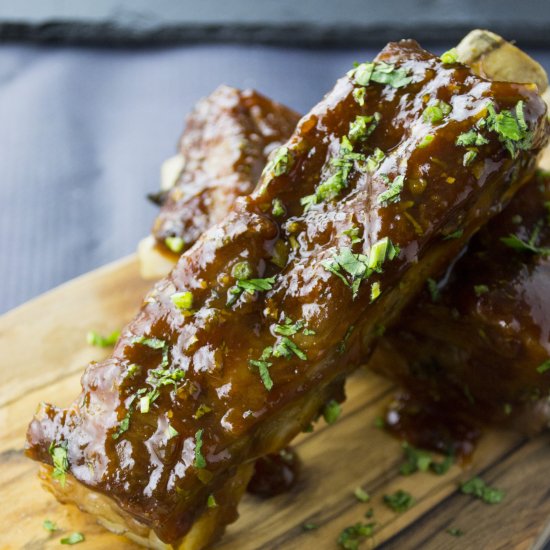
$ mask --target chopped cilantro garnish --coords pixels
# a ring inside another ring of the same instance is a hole
[[[428,288],[431,298],[432,302],[435,302],[439,301],[440,297],[440,290],[437,283],[434,279],[430,278],[428,279],[427,280],[427,284]]]
[[[537,372],[542,374],[546,372],[550,371],[550,359],[547,359],[541,364],[536,368]]]
[[[176,254],[181,253],[183,249],[185,244],[184,240],[181,237],[174,236],[170,237],[166,237],[164,241],[167,248]]]
[[[468,481],[461,483],[460,487],[461,493],[471,495],[479,499],[488,504],[493,504],[500,503],[504,497],[504,492],[501,490],[487,486],[483,480],[477,476]]]
[[[116,440],[124,433],[129,429],[130,422],[132,413],[133,413],[133,409],[134,408],[130,407],[127,412],[125,416],[120,423],[117,430],[112,436],[113,439]]]
[[[477,152],[473,150],[469,150],[464,154],[463,159],[463,166],[468,166],[474,161],[477,156]]]
[[[231,274],[234,277],[239,280],[243,280],[248,279],[252,276],[253,272],[249,262],[247,261],[242,261],[235,264],[232,269]]]
[[[448,240],[457,239],[463,236],[464,230],[462,229],[458,229],[453,232],[449,234],[444,236],[444,240]]]
[[[172,425],[168,424],[166,431],[166,435],[168,440],[169,440],[179,435],[179,433]]]
[[[377,203],[385,207],[389,204],[398,202],[400,199],[400,194],[403,188],[404,182],[404,175],[399,175],[390,183],[388,190],[378,195],[377,199]]]
[[[374,421],[374,426],[378,429],[383,429],[385,426],[385,421],[383,417],[377,416]]]
[[[257,360],[251,359],[253,360],[249,360],[250,365],[258,368],[261,380],[267,390],[270,391],[273,386],[273,382],[270,376],[269,369],[273,364],[263,359]]]
[[[433,459],[432,455],[426,451],[412,447],[412,446],[405,442],[403,448],[406,461],[401,465],[400,470],[401,475],[410,475],[418,471],[425,472],[429,471],[429,470],[438,475],[442,475],[448,471],[454,461],[453,456],[450,454],[445,457],[443,461],[437,462]]]
[[[352,94],[354,99],[360,106],[364,106],[365,102],[365,97],[366,89],[363,87],[358,87],[353,90]]]
[[[114,345],[118,339],[120,335],[120,331],[116,330],[107,336],[102,336],[97,332],[92,330],[87,332],[86,339],[88,344],[99,347],[109,347]]]
[[[368,258],[368,268],[381,273],[382,264],[387,260],[392,260],[397,257],[400,251],[398,247],[397,248],[387,236],[373,244],[370,250]]]
[[[379,148],[375,148],[374,152],[367,158],[366,164],[366,168],[368,172],[373,172],[378,169],[385,157],[385,153]]]
[[[381,117],[380,113],[376,113],[373,115],[362,115],[356,116],[355,120],[350,125],[348,136],[349,140],[352,142],[363,140],[370,136],[375,129]]]
[[[362,240],[359,236],[360,230],[358,227],[354,226],[350,227],[352,228],[343,231],[342,234],[343,234],[350,237],[352,245],[353,244],[354,244],[361,241]]]
[[[43,523],[43,528],[48,531],[51,532],[58,530],[58,528],[56,524],[50,520],[49,519],[45,519]]]
[[[200,404],[193,416],[194,419],[198,419],[205,415],[206,414],[212,411],[212,408],[204,404]]]
[[[293,163],[293,158],[288,148],[283,146],[278,149],[271,157],[264,169],[263,174],[270,174],[274,176],[279,176],[284,174],[288,172],[291,167]]]
[[[370,499],[370,495],[361,487],[357,487],[354,491],[354,495],[357,500],[364,503],[368,502]]]
[[[538,222],[527,242],[512,234],[507,237],[501,238],[501,241],[506,245],[516,250],[523,252],[527,252],[538,255],[546,256],[550,255],[550,248],[544,247],[539,247],[536,245],[542,226],[542,222]]]
[[[69,535],[68,536],[61,539],[60,538],[60,543],[66,545],[74,545],[84,541],[85,537],[83,533],[78,532],[74,532]]]
[[[429,134],[424,136],[420,142],[419,142],[417,147],[423,149],[421,148],[425,148],[428,146],[433,142],[434,138],[434,136]]]
[[[173,304],[179,309],[183,311],[186,311],[191,309],[193,305],[193,296],[192,292],[188,291],[181,291],[183,292],[178,292],[171,295],[170,298]]]
[[[275,276],[267,278],[247,279],[237,279],[235,286],[228,290],[230,296],[227,302],[228,306],[233,305],[243,292],[247,292],[248,294],[252,295],[256,292],[268,291],[271,290],[275,281]]]
[[[206,466],[206,461],[202,453],[203,439],[202,440],[204,429],[199,429],[195,435],[195,448],[194,452],[195,456],[194,461],[194,466],[198,469],[204,469]]]
[[[490,143],[484,136],[474,129],[472,129],[467,132],[463,133],[459,135],[455,142],[457,146],[462,146],[466,147],[475,146],[479,146]]]
[[[456,48],[453,48],[443,53],[440,58],[443,64],[452,64],[457,62],[458,60],[458,52]]]
[[[52,478],[58,479],[62,487],[65,487],[66,476],[69,466],[67,446],[67,442],[63,442],[57,445],[52,441],[49,447],[49,454],[51,455],[53,464]]]
[[[305,324],[303,320],[299,320],[295,323],[292,323],[292,320],[288,317],[286,317],[283,322],[283,324],[276,324],[273,331],[277,334],[285,336],[291,336],[297,333],[303,328]]]
[[[390,64],[383,62],[372,62],[368,63],[361,63],[354,69],[347,74],[352,77],[359,86],[367,86],[372,82],[382,84],[386,84],[394,88],[400,88],[408,85],[412,80],[408,70],[402,67],[397,69],[394,64]]]
[[[380,284],[377,280],[376,282],[372,283],[371,288],[371,294],[370,301],[373,302],[379,297],[381,293],[381,289]]]
[[[158,339],[154,337],[150,338],[142,335],[143,336],[135,337],[131,340],[131,344],[141,344],[155,350],[162,349],[166,346],[166,341]]]
[[[279,198],[275,198],[272,202],[272,214],[277,217],[281,216],[285,214],[285,210],[284,206],[282,202]]]
[[[297,357],[302,360],[307,360],[306,354],[291,340],[287,336],[282,336],[273,347],[273,357],[281,357],[290,358],[294,353]]]
[[[489,292],[489,287],[486,285],[481,284],[479,285],[474,285],[474,292],[476,295],[478,297]]]
[[[327,424],[333,424],[339,417],[341,413],[341,408],[338,402],[333,399],[326,403],[323,409],[323,418]]]
[[[315,530],[319,528],[320,527],[316,524],[312,523],[305,523],[303,524],[302,525],[302,530],[307,531]]]
[[[449,528],[445,531],[452,536],[457,537],[463,536],[464,535],[464,531],[459,528]]]
[[[422,116],[424,121],[429,123],[434,124],[441,122],[445,116],[451,113],[452,106],[441,100],[438,100],[431,105],[427,106],[423,112]]]
[[[488,115],[486,119],[487,128],[497,134],[499,139],[504,145],[512,157],[516,156],[519,150],[526,150],[531,147],[532,133],[528,131],[528,127],[524,115],[524,103],[521,99],[516,105],[513,113],[507,110],[496,113],[494,105],[492,102],[487,105]]]
[[[213,494],[210,494],[207,500],[207,507],[210,508],[214,508],[218,506],[218,505],[215,498]]]
[[[359,546],[365,538],[373,536],[375,523],[370,523],[366,524],[360,522],[345,528],[340,534],[337,540],[340,547],[345,550],[358,550]]]
[[[384,503],[391,509],[395,512],[401,513],[412,507],[415,503],[415,501],[411,494],[402,490],[398,490],[392,494],[388,494],[383,496]]]

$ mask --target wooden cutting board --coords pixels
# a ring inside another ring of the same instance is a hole
[[[337,548],[336,540],[343,527],[362,521],[378,524],[373,538],[364,543],[364,548],[423,549],[543,548],[550,535],[550,483],[547,471],[550,464],[550,437],[547,433],[529,441],[514,433],[492,432],[485,434],[467,471],[456,465],[443,477],[421,472],[407,477],[398,475],[402,456],[400,443],[373,425],[394,389],[390,383],[363,370],[348,380],[344,415],[331,427],[319,421],[314,432],[299,437],[294,444],[304,464],[299,484],[287,494],[263,501],[247,495],[240,508],[241,518],[231,526],[218,548],[229,550]],[[80,391],[79,380],[86,362],[103,357],[108,351],[90,347],[85,342],[86,332],[92,328],[107,334],[132,319],[149,284],[139,278],[136,258],[132,256],[76,279],[28,303],[0,318],[0,430],[0,501],[5,509],[0,515],[0,549],[22,549],[33,550],[58,548],[60,538],[73,530],[85,533],[86,541],[78,548],[101,549],[129,549],[137,547],[120,536],[112,535],[73,507],[62,507],[38,485],[37,465],[23,456],[25,429],[38,403],[43,400],[66,406]],[[476,475],[507,493],[499,505],[488,505],[457,492],[457,482]],[[395,514],[383,504],[383,495],[401,489],[411,492],[417,504],[405,513]],[[360,485],[372,496],[369,503],[358,502],[352,492]],[[46,518],[55,522],[62,530],[50,535],[41,525]],[[445,531],[449,528],[460,528],[465,534],[456,538]],[[315,531],[303,531],[302,526],[305,522],[319,525]],[[375,512],[372,520],[363,517],[371,506]]]

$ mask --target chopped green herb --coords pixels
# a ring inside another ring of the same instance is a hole
[[[88,344],[94,346],[105,348],[106,347],[114,346],[118,339],[120,335],[120,330],[113,331],[110,335],[106,336],[102,336],[97,332],[92,330],[87,332],[86,339]]]
[[[419,143],[418,146],[418,148],[425,148],[430,145],[433,141],[434,140],[434,136],[432,135],[425,135]]]
[[[426,107],[423,112],[422,117],[424,121],[429,123],[434,124],[441,122],[445,116],[451,112],[452,108],[450,105],[438,99],[435,103]]]
[[[43,528],[48,531],[50,532],[54,532],[59,529],[58,528],[56,524],[50,520],[49,519],[45,519],[43,523]]]
[[[443,53],[440,58],[443,64],[452,64],[457,62],[458,60],[458,52],[456,48],[453,48]]]
[[[337,540],[340,547],[345,550],[358,550],[360,544],[367,538],[372,536],[374,532],[375,523],[370,523],[366,524],[360,522],[345,528],[340,534]]]
[[[302,530],[306,531],[310,531],[318,529],[320,527],[316,524],[312,523],[305,523],[303,524],[302,525]]]
[[[273,357],[281,357],[290,358],[294,353],[297,357],[302,360],[307,360],[307,355],[291,340],[287,336],[282,336],[273,347]]]
[[[504,406],[504,411],[505,415],[509,416],[512,412],[512,405],[509,403],[505,403]]]
[[[212,408],[204,404],[200,404],[193,416],[194,419],[198,419],[205,415],[206,414],[212,411]]]
[[[268,291],[272,289],[275,281],[275,276],[267,278],[250,279],[244,280],[237,280],[237,286],[245,291],[250,294],[252,294],[257,291]]]
[[[179,435],[179,432],[175,429],[169,423],[166,431],[167,439],[169,440]]]
[[[130,407],[125,416],[120,423],[117,430],[112,436],[113,439],[116,440],[124,433],[129,429],[130,422],[133,411],[132,407]]]
[[[427,281],[428,291],[429,291],[432,302],[435,302],[439,301],[440,297],[440,290],[437,283],[434,279],[430,278]]]
[[[179,309],[184,311],[192,309],[193,303],[193,296],[192,292],[188,291],[181,291],[183,292],[178,292],[171,295],[170,298],[173,304]]]
[[[202,453],[203,439],[202,440],[204,429],[199,429],[195,435],[195,453],[194,466],[198,469],[204,469],[206,466],[206,461]]]
[[[518,251],[531,253],[537,255],[546,256],[550,255],[550,248],[543,247],[539,247],[536,245],[542,226],[542,222],[538,222],[527,242],[521,239],[516,235],[511,234],[507,237],[501,238],[501,241],[506,245]]]
[[[500,503],[504,497],[504,492],[501,490],[487,486],[483,480],[479,477],[475,477],[466,482],[460,484],[460,489],[462,493],[471,495],[479,499],[488,504],[493,504]]]
[[[476,295],[476,296],[480,297],[480,296],[489,292],[489,287],[486,285],[480,284],[482,285],[474,285],[474,291]]]
[[[401,490],[397,490],[395,493],[383,496],[384,503],[391,509],[395,512],[401,513],[412,507],[415,503],[414,499],[408,492]]]
[[[464,535],[464,531],[463,531],[459,528],[449,528],[445,531],[452,536],[457,537],[463,536]]]
[[[149,413],[150,409],[151,396],[148,394],[140,398],[140,412],[143,414]]]
[[[177,254],[181,253],[183,249],[185,244],[184,240],[180,237],[174,236],[166,237],[164,242],[167,248],[173,252]]]
[[[282,202],[279,198],[275,198],[272,202],[272,214],[277,217],[282,216],[285,214],[285,210],[284,206]]]
[[[351,243],[354,244],[358,242],[361,242],[363,240],[359,237],[360,229],[354,226],[351,228],[343,231],[342,234],[349,236],[351,240]]]
[[[270,376],[269,369],[272,365],[272,363],[265,360],[259,359],[261,360],[257,360],[251,359],[253,360],[249,360],[250,365],[258,368],[261,380],[267,390],[270,391],[273,386],[273,382]]]
[[[346,349],[347,345],[347,343],[354,329],[354,325],[352,325],[347,329],[343,339],[338,345],[337,350],[339,354],[343,354]]]
[[[143,336],[135,337],[131,340],[131,344],[141,344],[155,350],[162,349],[166,346],[166,341],[158,339],[154,337],[150,338],[142,335]]]
[[[292,323],[292,321],[288,316],[282,324],[276,324],[273,331],[277,334],[285,336],[291,336],[299,332],[303,328],[305,324],[303,320],[299,320],[295,323]]]
[[[323,409],[323,418],[327,424],[334,424],[339,417],[341,413],[341,408],[338,402],[331,400],[327,403],[326,403]]]
[[[347,74],[354,78],[355,82],[361,86],[368,86],[371,81],[380,84],[386,84],[394,88],[400,88],[408,85],[412,80],[408,70],[404,68],[396,68],[394,64],[390,64],[383,62],[373,62],[369,63],[362,63]]]
[[[379,148],[375,148],[373,153],[367,158],[366,164],[366,168],[368,172],[373,172],[378,169],[385,157],[385,153]]]
[[[53,464],[52,478],[58,479],[62,487],[65,487],[66,476],[69,466],[67,446],[67,441],[63,442],[56,446],[53,440],[49,447],[49,454],[51,455]]]
[[[243,280],[250,279],[253,273],[252,268],[248,261],[242,261],[235,264],[232,269],[231,274],[233,277],[239,280]]]
[[[361,487],[357,487],[354,491],[354,495],[357,500],[364,503],[368,502],[370,499],[370,495]]]
[[[218,505],[215,498],[213,494],[210,494],[207,500],[207,507],[210,508],[216,508]]]
[[[524,103],[521,99],[516,105],[513,113],[507,110],[496,113],[494,105],[492,102],[487,105],[488,115],[486,119],[487,128],[497,134],[500,141],[501,141],[514,159],[519,150],[526,150],[531,147],[532,133],[528,131],[528,127],[524,115]]]
[[[365,97],[366,89],[363,87],[359,87],[354,89],[352,94],[354,99],[360,106],[364,106],[365,102]]]
[[[381,289],[380,284],[377,280],[376,282],[372,283],[371,288],[371,294],[370,301],[373,302],[379,297],[381,293]]]
[[[378,429],[383,429],[385,426],[385,422],[384,418],[379,416],[380,417],[376,417],[374,421],[374,426]]]
[[[479,146],[490,143],[488,142],[490,141],[477,131],[473,129],[459,135],[455,142],[457,146],[462,146],[466,147],[475,146]]]
[[[387,260],[392,260],[396,258],[400,251],[399,247],[395,246],[388,237],[384,237],[373,244],[370,250],[368,258],[368,268],[374,270],[372,271],[381,272],[382,264]]]
[[[547,359],[541,364],[536,369],[538,373],[542,374],[546,372],[550,371],[550,359]]]
[[[389,185],[388,190],[378,195],[377,199],[377,203],[385,207],[389,204],[398,202],[400,199],[400,194],[403,188],[404,184],[404,176],[400,175],[395,178]]]
[[[469,150],[464,154],[463,159],[463,166],[468,166],[474,161],[477,156],[477,152],[473,150]]]
[[[464,231],[463,229],[459,229],[449,234],[444,237],[444,240],[448,240],[457,239],[463,236]]]
[[[400,470],[401,475],[410,475],[418,471],[425,472],[429,471],[429,470],[438,475],[442,475],[448,471],[454,461],[452,454],[447,455],[443,461],[437,462],[433,459],[432,455],[426,451],[415,448],[405,442],[403,448],[406,461],[401,465]]]
[[[78,532],[74,532],[69,535],[68,536],[61,539],[60,538],[60,543],[66,545],[74,545],[82,542],[85,540],[85,536],[82,533]]]
[[[283,146],[270,156],[270,159],[264,169],[263,175],[268,174],[275,176],[279,176],[288,172],[293,163],[293,158],[288,148]]]
[[[371,135],[377,126],[381,118],[380,113],[376,113],[373,115],[358,115],[350,125],[348,136],[349,140],[352,142],[364,140]]]

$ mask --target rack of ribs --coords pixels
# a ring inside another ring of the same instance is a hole
[[[228,216],[205,232],[180,258],[175,269],[149,292],[138,315],[123,331],[110,359],[89,365],[82,379],[83,392],[67,410],[43,403],[29,427],[27,454],[44,464],[44,479],[59,499],[76,504],[103,519],[104,523],[151,547],[197,549],[211,543],[235,517],[235,507],[254,460],[282,448],[315,419],[326,402],[339,395],[346,376],[369,357],[380,334],[380,326],[392,327],[408,304],[418,296],[427,281],[451,263],[470,238],[512,198],[534,172],[538,155],[548,138],[546,108],[535,85],[488,81],[453,60],[445,62],[420,48],[413,40],[389,44],[372,63],[362,63],[337,82],[335,88],[301,120],[288,142],[273,152],[253,193],[237,199]]]

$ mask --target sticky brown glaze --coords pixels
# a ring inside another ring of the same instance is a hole
[[[550,178],[542,173],[535,177],[516,195],[507,209],[488,224],[470,243],[469,249],[442,281],[440,298],[434,302],[427,291],[406,311],[398,327],[388,334],[370,364],[372,368],[399,381],[407,390],[398,400],[389,415],[390,427],[409,440],[422,439],[426,445],[439,447],[445,439],[441,425],[447,426],[448,434],[455,434],[457,443],[469,448],[482,426],[492,422],[502,422],[532,433],[547,423],[549,415],[547,398],[550,387],[550,371],[541,373],[537,369],[550,359],[550,261],[548,256],[514,249],[500,240],[514,234],[527,243],[538,230],[534,245],[540,248],[550,248],[550,226],[549,222]],[[427,421],[426,414],[431,414],[433,421]]]
[[[209,96],[199,101],[188,118],[185,130],[180,140],[179,149],[184,163],[182,171],[175,185],[170,191],[153,227],[153,234],[161,250],[170,253],[164,242],[167,237],[179,237],[183,239],[185,248],[189,247],[210,227],[224,218],[232,207],[237,197],[250,194],[257,183],[269,153],[289,138],[299,119],[299,115],[290,109],[252,90],[243,91],[227,86],[221,86]]]
[[[177,544],[206,507],[208,498],[244,463],[281,449],[313,420],[344,379],[370,353],[382,323],[390,327],[408,302],[419,293],[426,279],[449,264],[470,237],[495,214],[534,170],[536,155],[547,140],[546,108],[533,86],[486,82],[461,65],[446,66],[411,40],[389,44],[377,58],[412,72],[413,82],[399,89],[374,83],[365,88],[364,107],[354,101],[354,77],[346,76],[300,123],[286,146],[290,158],[284,171],[270,162],[252,196],[238,198],[235,208],[226,219],[206,232],[181,258],[172,273],[153,288],[136,318],[125,328],[111,358],[89,366],[82,379],[83,392],[68,410],[42,404],[28,431],[28,456],[50,464],[49,447],[66,441],[70,472],[79,482],[110,497],[123,510],[153,529],[161,540]],[[352,169],[345,189],[333,200],[321,203],[304,212],[300,198],[312,194],[329,173],[329,163],[357,115],[369,115],[380,112],[381,122],[366,141],[356,143],[355,151],[369,155],[375,145],[387,153],[384,162],[372,173]],[[463,149],[454,145],[457,136],[485,114],[488,99],[494,102],[497,111],[513,108],[523,99],[526,121],[533,134],[532,146],[513,159],[493,132],[474,165],[463,167]],[[354,300],[351,289],[321,264],[342,247],[353,247],[354,252],[368,254],[373,244],[386,236],[402,249],[398,256],[362,283]],[[159,338],[167,344],[169,368],[186,374],[177,386],[163,386],[149,413],[133,412],[128,431],[113,439],[126,415],[129,399],[147,385],[146,374],[161,363],[163,353],[132,341],[139,336]],[[259,359],[266,347],[282,343],[274,328],[284,317],[302,321],[315,334],[300,332],[290,338],[306,357],[269,357],[273,388],[268,392],[251,360]],[[230,307],[225,304],[235,281],[231,268],[243,259],[251,263],[254,277],[275,277],[271,291],[244,294]],[[454,105],[452,113],[436,126],[423,121],[422,113],[429,98],[440,98]],[[401,173],[407,179],[398,203],[382,206],[375,198],[387,189],[385,175],[392,180]],[[170,296],[177,291],[192,291],[194,314],[185,315],[173,305]],[[195,466],[196,434],[201,430],[206,468]],[[272,203],[277,198],[284,204],[284,216],[272,216]],[[289,251],[282,268],[270,261],[283,250]],[[416,148],[427,133],[435,136],[429,148]],[[371,284],[380,283],[381,296],[371,303]],[[443,237],[458,228],[464,229],[460,238],[446,241]],[[352,244],[347,230],[355,223],[359,241]],[[207,405],[212,411],[197,418],[200,405]],[[167,423],[178,432],[168,440]],[[414,184],[420,176],[426,180],[425,187]],[[141,366],[132,376],[132,363]]]
[[[247,487],[248,492],[255,495],[267,498],[289,491],[296,484],[301,467],[301,462],[296,452],[292,449],[288,447],[276,453],[269,454],[259,458],[254,464],[254,470]]]

